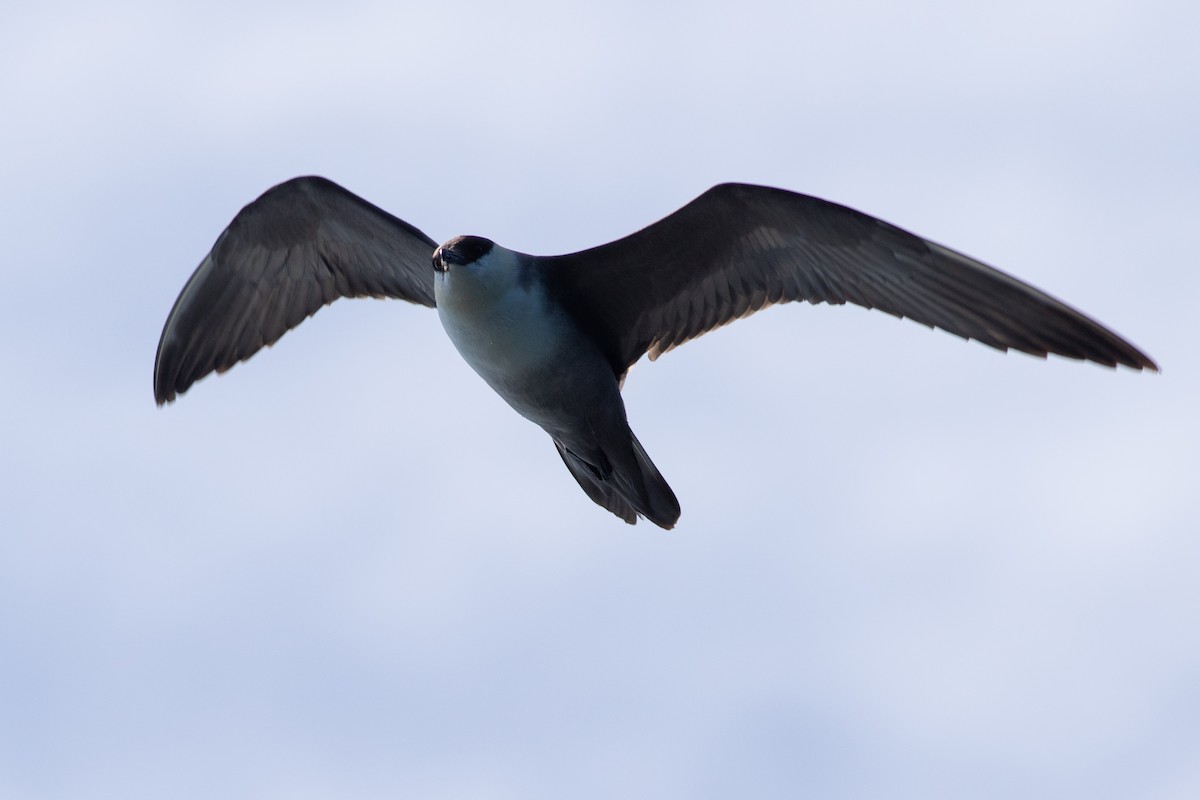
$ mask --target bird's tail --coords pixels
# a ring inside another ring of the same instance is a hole
[[[665,529],[671,529],[679,519],[681,511],[679,503],[673,491],[652,461],[635,435],[630,433],[635,456],[640,473],[643,498],[639,512],[647,519]]]
[[[601,469],[585,461],[555,440],[555,445],[566,466],[584,491],[594,502],[631,524],[635,524],[639,515],[665,529],[671,529],[677,521],[681,512],[677,498],[636,437],[630,432],[633,459],[621,458],[618,465],[607,464]]]

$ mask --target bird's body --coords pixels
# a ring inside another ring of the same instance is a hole
[[[436,272],[434,289],[439,317],[451,341],[467,363],[517,412],[549,433],[566,464],[589,496],[596,492],[605,499],[596,501],[631,522],[640,514],[668,528],[680,514],[676,498],[631,433],[617,379],[598,346],[547,292],[545,282],[529,279],[535,268],[531,257],[489,243],[488,252],[471,262],[471,269],[441,269]],[[435,262],[457,243],[453,239],[435,253]],[[608,482],[619,486],[621,492],[605,492]]]
[[[471,270],[439,271],[434,272],[434,294],[439,317],[450,339],[468,364],[520,413],[532,419],[528,406],[521,399],[535,392],[547,373],[563,366],[566,349],[573,348],[589,354],[593,349],[562,310],[551,303],[542,283],[523,279],[527,266],[517,253],[494,246]]]
[[[667,529],[681,513],[675,496],[630,429],[620,391],[626,371],[645,353],[653,358],[685,341],[771,304],[792,301],[854,303],[916,320],[1004,350],[1011,348],[1042,356],[1050,352],[1112,366],[1157,369],[1152,360],[1108,329],[1035,288],[975,260],[844,206],[782,190],[738,184],[716,186],[685,207],[637,233],[603,246],[563,256],[537,257],[511,251],[481,237],[459,236],[438,247],[420,231],[323,178],[298,178],[271,189],[235,217],[185,286],[164,326],[155,364],[155,396],[160,404],[173,400],[199,378],[243,360],[337,297],[390,296],[437,308],[444,328],[462,357],[512,408],[548,432],[569,471],[592,500],[632,524],[640,515]]]

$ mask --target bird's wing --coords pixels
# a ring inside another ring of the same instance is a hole
[[[1157,369],[1150,358],[1107,328],[1039,290],[978,261],[852,209],[823,200],[778,189],[740,184],[718,185],[673,214],[628,237],[579,253],[538,259],[539,265],[567,306],[602,345],[619,376],[648,351],[651,358],[719,326],[773,304],[799,300],[840,304],[847,302],[905,317],[1005,350],[1010,348],[1041,356],[1052,353],[1111,366]]]
[[[159,405],[174,400],[196,381],[215,370],[221,372],[277,341],[284,333],[338,297],[392,297],[434,307],[432,256],[436,244],[419,230],[322,177],[300,177],[275,186],[241,210],[222,234],[184,287],[166,320],[158,347],[154,372],[154,394]]]

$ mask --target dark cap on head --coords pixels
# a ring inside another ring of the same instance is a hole
[[[447,241],[436,249],[433,255],[433,265],[435,270],[442,272],[447,271],[450,265],[465,265],[473,263],[484,256],[492,250],[494,243],[488,239],[476,236],[460,236]]]

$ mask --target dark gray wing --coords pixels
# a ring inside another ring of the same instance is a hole
[[[222,372],[278,340],[284,333],[339,297],[391,297],[434,307],[432,256],[436,243],[419,230],[322,177],[300,177],[275,186],[241,210],[222,234],[184,287],[168,317],[159,342],[154,371],[154,391],[157,404],[169,402],[211,371]]]
[[[573,313],[607,350],[607,356],[619,376],[648,351],[651,358],[719,326],[773,304],[799,300],[837,304],[849,302],[934,326],[1003,350],[1011,348],[1041,356],[1052,353],[1111,366],[1158,369],[1150,358],[1108,329],[1048,295],[985,264],[852,209],[823,200],[778,189],[740,184],[718,185],[670,216],[621,240],[578,253],[539,259],[544,274]]]

